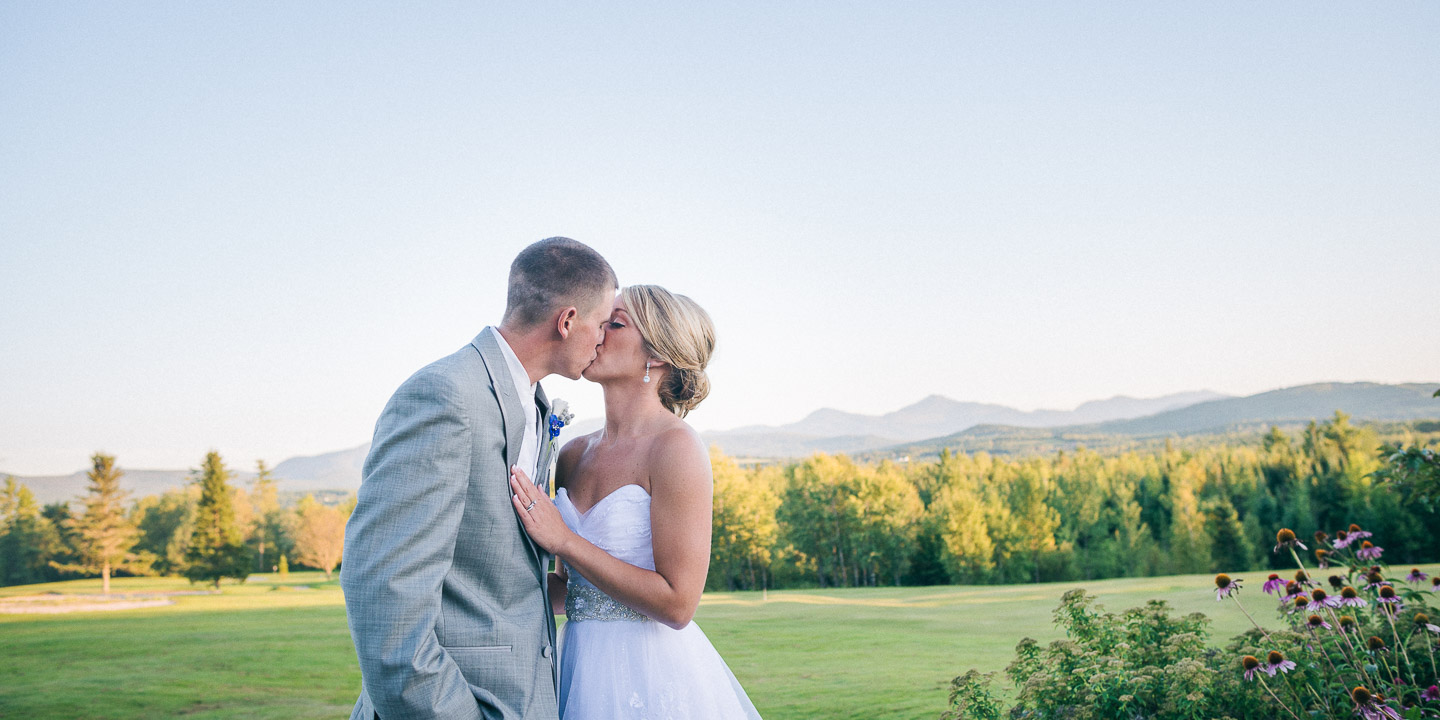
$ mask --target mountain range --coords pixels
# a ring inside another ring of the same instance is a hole
[[[1371,383],[1321,383],[1281,389],[1244,397],[1233,397],[1205,390],[1145,399],[1123,397],[1087,402],[1070,411],[1045,410],[1023,411],[1000,405],[964,402],[934,395],[888,414],[869,416],[829,409],[817,410],[798,422],[777,426],[749,426],[727,431],[702,433],[705,440],[732,456],[755,459],[780,459],[804,456],[817,452],[857,454],[867,458],[931,456],[946,447],[960,451],[1020,452],[1049,451],[1080,445],[1132,446],[1147,439],[1244,431],[1270,425],[1289,426],[1330,417],[1337,409],[1349,413],[1355,421],[1402,421],[1440,417],[1440,400],[1430,397],[1439,383],[1386,385]],[[368,442],[346,450],[288,459],[273,467],[281,492],[298,493],[332,490],[352,491],[359,487],[363,462],[370,446]],[[121,485],[135,497],[157,494],[189,483],[191,470],[125,469]],[[87,481],[84,470],[69,475],[16,477],[43,503],[74,499],[84,493]],[[574,421],[561,435],[560,441],[600,428],[600,419]],[[254,478],[254,473],[236,472],[235,482],[242,484]]]

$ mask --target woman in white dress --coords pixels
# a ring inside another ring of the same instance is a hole
[[[706,445],[682,418],[706,397],[709,387],[705,371],[716,339],[709,316],[690,299],[654,286],[630,286],[617,297],[605,339],[583,377],[603,386],[606,410],[605,428],[567,443],[559,455],[555,476],[557,489],[553,503],[517,469],[512,470],[515,505],[531,537],[560,560],[550,579],[552,607],[568,616],[560,643],[559,713],[564,720],[740,720],[760,717],[746,694],[699,627],[692,622],[708,573],[711,531],[712,479]]]

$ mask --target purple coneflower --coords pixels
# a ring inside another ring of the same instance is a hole
[[[1355,618],[1349,615],[1341,615],[1339,618],[1340,626],[1342,631],[1350,632],[1358,630],[1358,624]]]
[[[1329,608],[1336,608],[1341,606],[1339,598],[1330,597],[1323,589],[1315,588],[1311,593],[1311,601],[1317,606]]]
[[[1405,581],[1412,583],[1418,583],[1428,578],[1428,574],[1421,571],[1417,568],[1412,568],[1411,572],[1406,576]]]
[[[1380,588],[1378,602],[1391,606],[1387,609],[1397,612],[1403,609],[1403,604],[1397,595],[1393,587],[1387,585]]]
[[[1356,705],[1356,712],[1366,720],[1403,720],[1401,716],[1391,707],[1383,702],[1383,697],[1375,695],[1362,686],[1356,686],[1351,693],[1352,699]]]
[[[1440,699],[1440,688],[1435,685],[1432,685],[1421,692],[1420,699],[1425,702],[1432,702]]]
[[[1435,625],[1430,623],[1430,619],[1428,615],[1424,613],[1417,613],[1414,617],[1414,622],[1431,633],[1440,634],[1440,626]]]
[[[1382,652],[1386,650],[1386,644],[1384,640],[1378,636],[1370,636],[1366,642],[1367,649],[1372,652]]]
[[[1373,571],[1367,572],[1365,589],[1369,590],[1378,587],[1388,586],[1390,583],[1384,579],[1382,575],[1377,571]]]
[[[1316,531],[1313,536],[1314,540],[1317,545],[1323,545],[1328,539],[1328,534],[1323,531]]]
[[[1241,579],[1232,579],[1227,574],[1221,573],[1215,577],[1215,583],[1217,587],[1217,601],[1222,600],[1232,594],[1239,594]]]
[[[1311,614],[1308,618],[1307,622],[1309,627],[1312,629],[1331,629],[1332,627],[1329,623],[1325,621],[1323,617],[1317,614]]]
[[[1297,597],[1305,596],[1304,590],[1299,584],[1293,581],[1288,581],[1286,585],[1285,595],[1281,599],[1281,603],[1288,603]]]
[[[1282,672],[1287,673],[1296,667],[1295,663],[1284,658],[1284,657],[1279,651],[1270,651],[1267,656],[1267,664],[1261,669],[1269,675],[1273,677],[1277,672]]]
[[[1359,596],[1355,588],[1346,585],[1341,591],[1341,598],[1339,602],[1339,606],[1346,606],[1363,607],[1369,603]]]
[[[1243,675],[1245,680],[1253,680],[1256,673],[1260,671],[1260,663],[1258,659],[1250,655],[1246,655],[1241,658],[1241,664],[1244,671]]]
[[[1308,573],[1303,570],[1297,570],[1294,576],[1294,581],[1301,586],[1309,586],[1314,585]]]
[[[1348,546],[1353,540],[1346,531],[1341,531],[1337,532],[1337,538],[1333,545],[1334,549],[1342,549]]]
[[[1432,585],[1430,589],[1431,592],[1440,592],[1440,575],[1435,577],[1431,578]]]
[[[1308,608],[1310,602],[1308,597],[1304,595],[1299,595],[1293,600],[1293,605],[1287,613],[1287,614],[1297,612],[1305,612]]]
[[[1274,549],[1274,552],[1278,552],[1283,548],[1290,548],[1297,547],[1308,550],[1307,546],[1300,542],[1293,531],[1287,528],[1283,528],[1277,532],[1277,544]]]
[[[1364,541],[1361,546],[1356,552],[1357,557],[1364,560],[1369,560],[1378,559],[1383,552],[1383,548],[1374,545],[1369,541]]]
[[[1262,587],[1262,591],[1267,594],[1274,594],[1287,583],[1277,574],[1271,573]]]
[[[1317,548],[1314,552],[1318,565],[1318,569],[1323,570],[1328,569],[1330,565],[1328,561],[1330,551],[1322,548]]]
[[[1348,532],[1352,540],[1368,538],[1372,536],[1372,533],[1362,530],[1360,526],[1352,523],[1348,528]]]
[[[1337,591],[1341,589],[1345,584],[1344,579],[1338,575],[1332,575],[1328,577],[1329,584]]]

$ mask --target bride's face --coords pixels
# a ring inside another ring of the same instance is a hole
[[[599,383],[618,380],[632,380],[639,384],[645,373],[645,365],[649,359],[645,351],[643,340],[638,330],[633,326],[622,296],[616,296],[609,323],[606,327],[604,342],[599,346],[595,359],[581,374],[585,379]]]

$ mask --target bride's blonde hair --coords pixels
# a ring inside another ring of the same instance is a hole
[[[715,332],[710,316],[689,297],[672,293],[656,285],[633,285],[624,288],[621,293],[630,317],[644,341],[647,352],[671,366],[658,389],[661,401],[667,408],[682,418],[708,396],[710,384],[705,370],[715,346]]]

